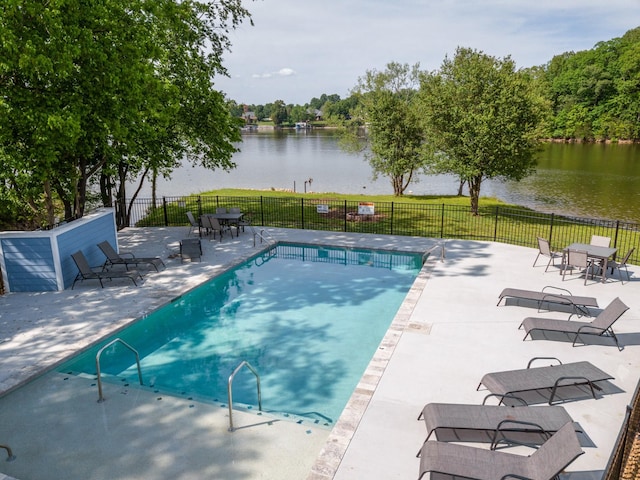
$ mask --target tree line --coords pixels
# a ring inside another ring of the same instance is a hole
[[[592,49],[578,52],[566,52],[555,56],[545,65],[522,69],[533,80],[549,107],[548,117],[540,133],[546,139],[593,141],[640,141],[640,27],[628,31],[621,37],[597,43]],[[313,120],[313,111],[322,111],[324,123],[331,125],[342,125],[345,119],[349,119],[359,105],[359,96],[355,91],[345,99],[336,94],[324,94],[313,98],[305,105],[287,104],[281,99],[264,105],[246,104],[231,99],[227,104],[233,116],[242,117],[244,107],[255,113],[257,120],[270,120],[278,126]]]

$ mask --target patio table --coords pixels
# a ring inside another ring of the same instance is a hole
[[[602,263],[602,283],[606,282],[608,260],[617,252],[617,248],[605,247],[581,243],[572,243],[563,250],[565,256],[568,250],[573,250],[586,251],[589,258],[601,261]],[[564,257],[563,262],[564,264]]]

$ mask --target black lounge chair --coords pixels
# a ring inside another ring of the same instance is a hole
[[[514,443],[532,445],[538,445],[543,443],[554,433],[567,423],[574,422],[565,409],[559,406],[514,406],[438,403],[428,403],[423,409],[417,420],[423,418],[427,429],[426,443],[433,433],[437,441],[472,442],[490,443],[495,446],[499,443]]]
[[[428,472],[432,473],[431,478],[460,478],[484,480],[507,479],[525,479],[552,480],[579,456],[584,453],[571,423],[567,423],[539,448],[529,456],[521,455],[451,443],[441,442],[427,442],[422,446],[419,476],[419,480]]]
[[[72,289],[74,288],[77,281],[80,280],[82,281],[91,279],[98,280],[102,288],[104,288],[103,280],[107,279],[111,280],[115,278],[129,278],[137,287],[136,278],[142,279],[142,275],[138,272],[134,270],[110,271],[97,271],[91,268],[86,258],[82,252],[79,251],[71,255],[78,269],[78,273],[73,282]]]
[[[571,306],[573,313],[591,316],[588,307],[598,307],[598,302],[594,297],[575,296],[568,290],[551,286],[546,286],[540,291],[536,291],[512,288],[506,288],[500,293],[497,305],[499,305],[503,298],[513,298],[533,302],[540,311],[543,307],[543,305],[547,305],[547,311],[551,305]]]
[[[192,262],[196,257],[200,262],[203,253],[202,248],[201,242],[199,238],[188,238],[180,241],[180,251],[181,263],[183,263],[185,258],[189,258]]]
[[[160,267],[165,267],[165,265],[161,258],[157,257],[135,257],[134,253],[126,252],[122,252],[119,254],[111,245],[108,241],[103,241],[97,245],[106,257],[103,267],[105,271],[108,267],[116,265],[124,265],[128,271],[130,265],[137,266],[141,264],[147,264],[152,265],[158,272]],[[127,255],[126,257],[122,255]]]
[[[597,383],[615,378],[599,369],[589,362],[585,361],[563,364],[558,359],[549,357],[536,357],[529,361],[526,369],[488,373],[483,376],[478,386],[477,391],[483,384],[492,394],[504,396],[522,395],[527,392],[551,390],[547,403],[552,404],[559,390],[565,387],[573,387],[588,386],[594,399],[596,398],[595,390],[603,390]],[[530,367],[535,360],[556,360],[558,365],[539,367]]]
[[[534,331],[549,331],[565,333],[573,337],[573,347],[582,335],[608,336],[613,338],[618,349],[622,349],[611,326],[630,308],[618,298],[615,298],[607,307],[590,322],[570,321],[571,317],[566,320],[546,318],[527,317],[522,322],[519,328],[524,327],[526,333],[523,339],[524,340]]]

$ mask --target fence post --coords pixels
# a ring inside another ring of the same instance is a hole
[[[264,227],[264,204],[263,200],[264,198],[261,194],[260,197],[260,225]]]
[[[198,218],[199,220],[202,215],[202,209],[201,200],[201,196],[198,196],[197,200],[198,212]]]
[[[301,229],[304,229],[305,220],[304,215],[304,197],[301,197]]]
[[[390,234],[393,235],[393,229],[394,221],[393,223],[394,215],[394,203],[392,200],[391,205],[391,221],[390,230]]]
[[[554,213],[551,213],[550,222],[549,241],[550,246],[552,242],[553,229],[554,223]]]
[[[499,216],[499,206],[496,206],[495,209],[495,215],[494,232],[494,236],[493,240],[494,242],[497,241],[497,235]]]
[[[616,220],[616,225],[614,239],[613,247],[616,248],[617,248],[617,242],[619,231],[620,225],[620,221],[618,220]],[[615,256],[614,257],[615,259]]]
[[[168,216],[167,207],[166,197],[163,196],[163,210],[165,226],[169,226],[168,220]]]
[[[444,238],[444,223],[445,209],[445,205],[443,202],[442,206],[441,215],[441,231],[440,238]]]
[[[344,232],[347,232],[347,201],[345,198],[344,203]]]

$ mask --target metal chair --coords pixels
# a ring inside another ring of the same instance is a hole
[[[627,265],[628,261],[635,249],[636,248],[631,248],[620,262],[617,262],[614,260],[608,262],[608,268],[611,268],[612,275],[616,269],[619,273],[620,280],[623,284],[622,269],[623,267],[626,272],[627,277],[627,281],[630,281],[630,276]]]
[[[191,235],[192,231],[197,230],[199,233],[200,226],[198,222],[195,219],[192,212],[188,211],[186,214],[190,223],[190,228],[187,236]]]
[[[221,242],[222,240],[223,228],[217,218],[210,215],[204,215],[200,218],[202,226],[208,234],[212,234],[214,239],[217,231],[218,234]]]
[[[590,245],[597,246],[606,247],[610,247],[611,238],[609,237],[594,235],[592,235],[590,243]]]
[[[562,256],[560,253],[552,251],[549,242],[545,238],[537,237],[538,246],[539,250],[538,255],[537,255],[533,265],[535,267],[538,259],[541,255],[550,258],[545,269],[545,273],[548,269],[552,261],[555,266],[555,258],[558,258]]]
[[[585,270],[585,280],[584,284],[586,285],[590,269],[593,278],[593,271],[594,265],[593,260],[589,259],[588,255],[586,251],[574,250],[567,250],[567,255],[566,262],[563,264],[562,275],[563,282],[565,279],[565,275],[568,268],[572,274],[574,268]]]

